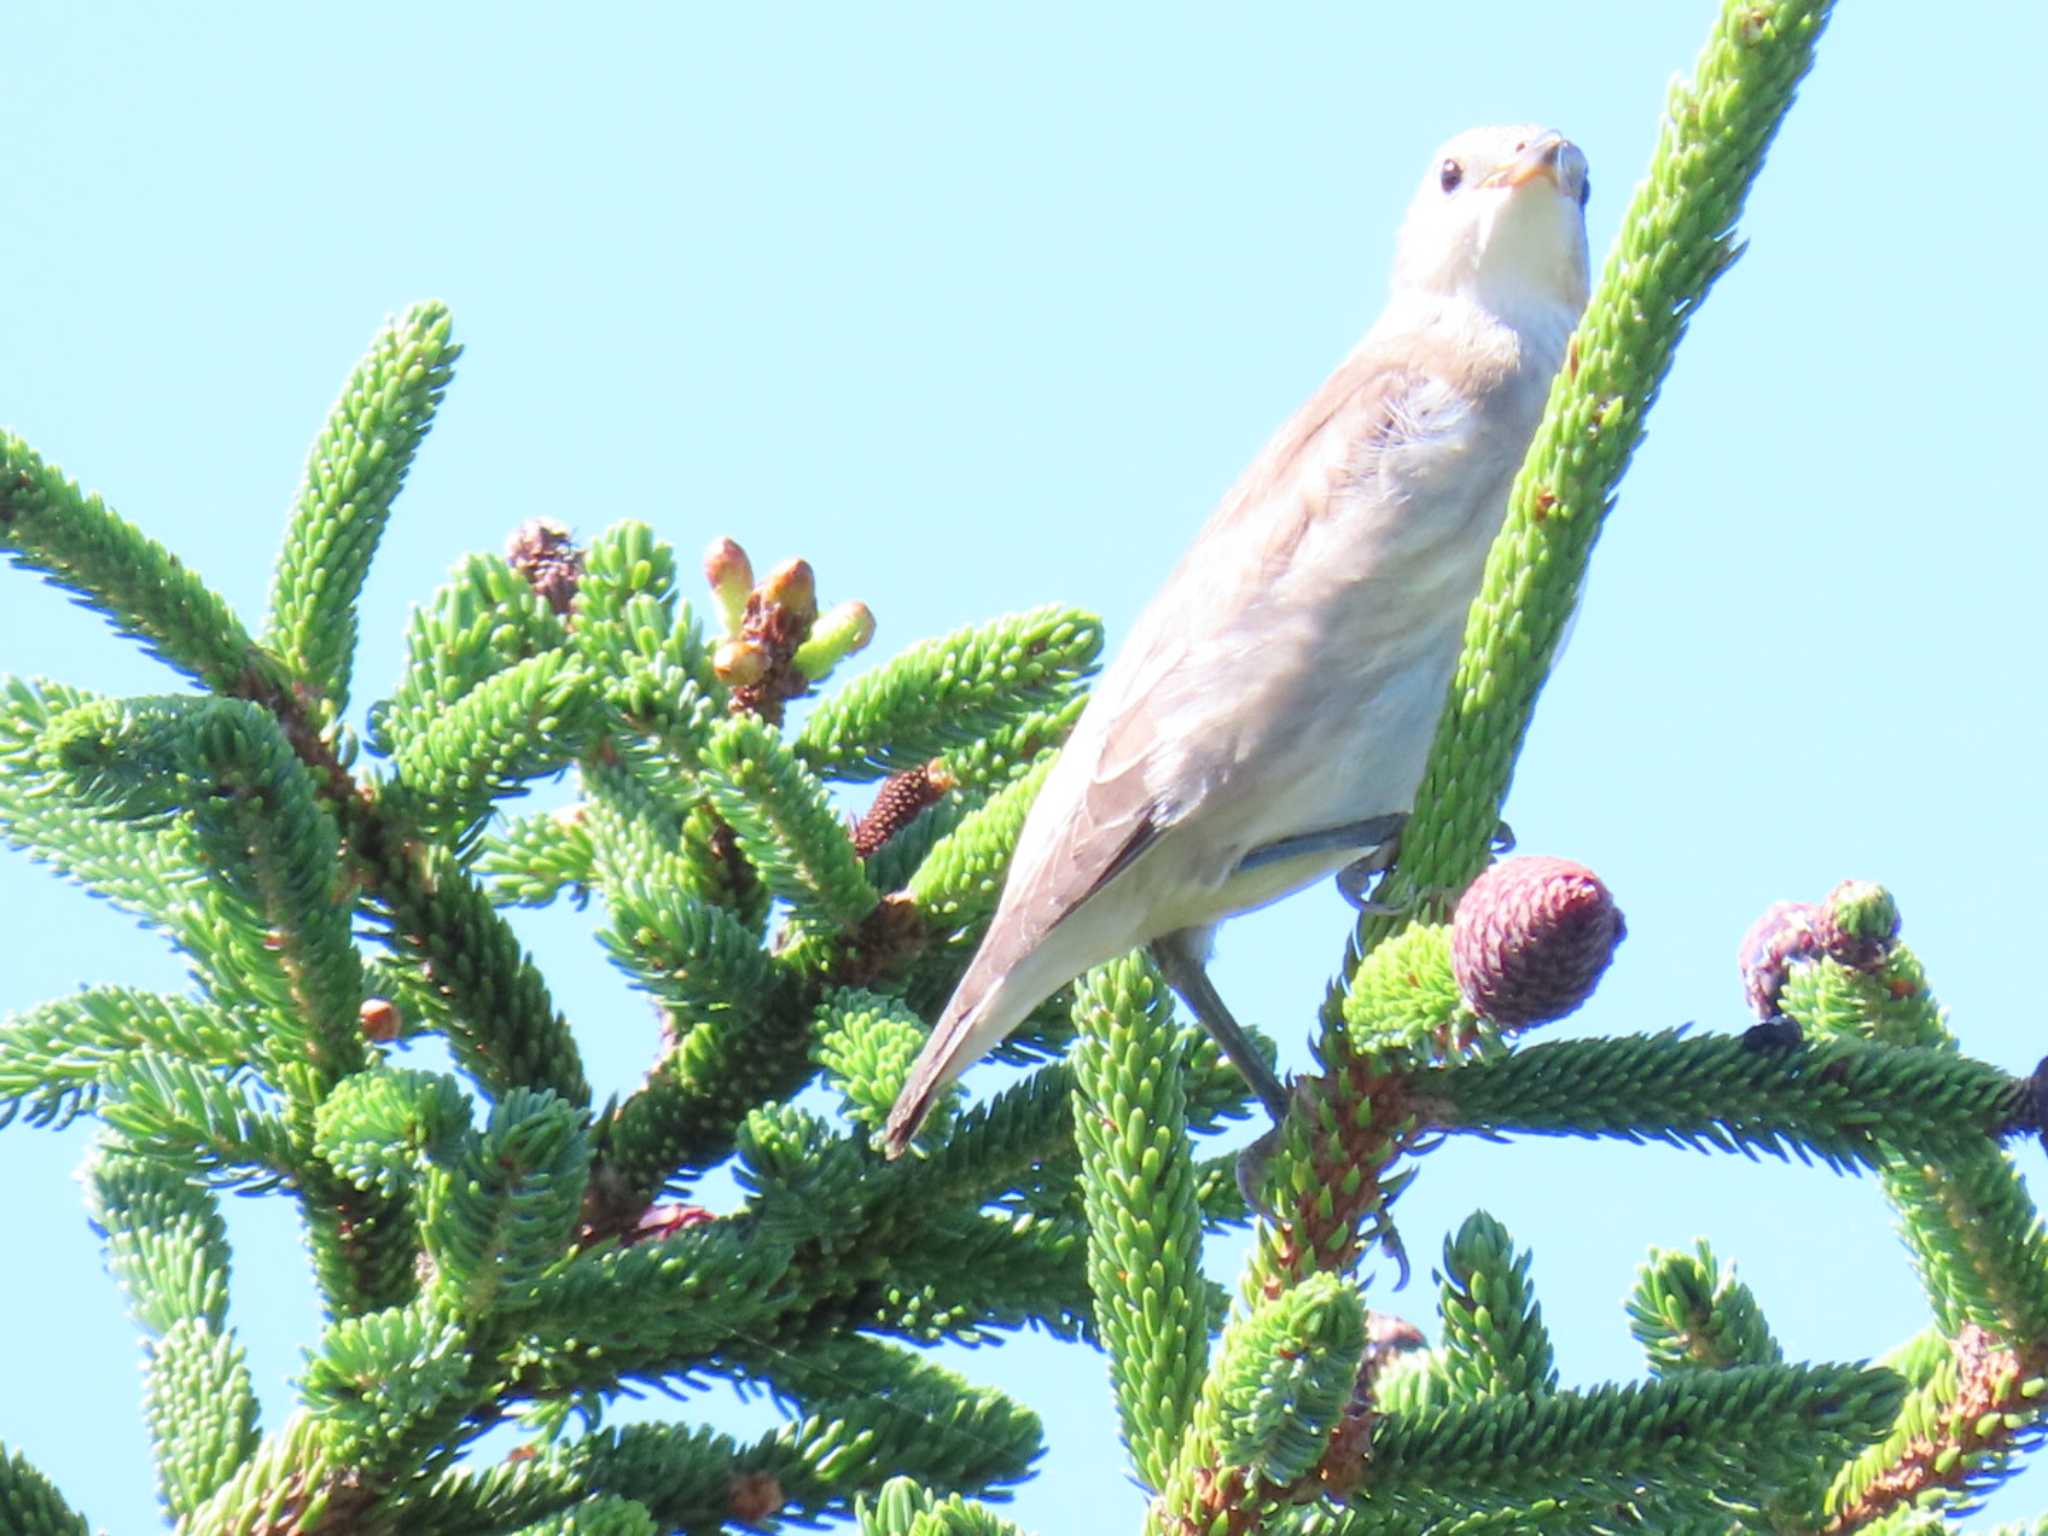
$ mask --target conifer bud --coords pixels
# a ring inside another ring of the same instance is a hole
[[[1461,997],[1476,1013],[1502,1026],[1520,1026],[1546,1023],[1572,1012],[1589,997],[1627,930],[1607,888],[1586,867],[1557,857],[1520,857],[1499,862],[1478,877],[1461,898],[1453,921],[1452,966]]]
[[[769,657],[763,649],[751,640],[730,639],[721,642],[713,653],[713,669],[719,679],[732,688],[749,687],[759,682],[768,669]]]
[[[381,997],[372,997],[364,1000],[359,1007],[359,1026],[364,1037],[375,1042],[386,1043],[397,1040],[400,1032],[401,1020],[399,1011],[393,1003]]]
[[[754,574],[750,559],[742,547],[730,537],[722,537],[709,545],[704,558],[704,574],[717,603],[727,636],[738,636],[742,629],[748,597],[754,586]]]
[[[800,625],[808,625],[817,617],[817,604],[815,576],[808,562],[800,558],[792,558],[777,566],[762,584],[760,590],[763,602],[783,609]]]
[[[1745,933],[1738,949],[1738,962],[1746,998],[1758,1019],[1768,1022],[1780,1016],[1779,1000],[1794,962],[1813,958],[1821,951],[1816,926],[1817,911],[1810,902],[1778,901],[1766,909]]]
[[[549,518],[533,518],[520,525],[507,541],[506,560],[549,605],[557,615],[566,615],[573,606],[583,569],[583,552],[575,546],[568,528]]]
[[[1884,887],[1873,882],[1846,880],[1836,885],[1820,906],[1814,918],[1814,929],[1820,948],[1834,961],[1850,969],[1865,970],[1875,967],[1894,946],[1901,922],[1895,901]]]
[[[795,652],[792,664],[812,683],[821,680],[847,655],[864,648],[874,636],[876,624],[872,611],[862,602],[851,600],[836,605],[816,620],[808,638]]]
[[[763,1471],[752,1471],[734,1475],[728,1487],[728,1515],[734,1520],[750,1525],[766,1522],[782,1509],[786,1500],[780,1482],[773,1474]]]

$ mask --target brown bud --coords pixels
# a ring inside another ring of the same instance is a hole
[[[1793,963],[1815,957],[1821,949],[1815,925],[1816,909],[1808,903],[1781,900],[1769,906],[1744,935],[1738,949],[1738,962],[1746,998],[1759,1020],[1771,1021],[1780,1015],[1780,998]]]
[[[783,1509],[785,1497],[778,1480],[770,1473],[758,1471],[739,1474],[733,1477],[728,1488],[728,1513],[731,1519],[746,1523],[759,1523],[767,1520]]]
[[[520,525],[507,541],[506,560],[558,614],[568,614],[573,604],[583,570],[583,552],[575,546],[568,528],[550,518],[533,518]]]
[[[1479,1015],[1507,1027],[1540,1024],[1567,1015],[1587,1000],[1627,930],[1605,884],[1580,864],[1553,857],[1522,857],[1505,860],[1486,870],[1463,894],[1454,917],[1452,944],[1453,969],[1462,998]]]
[[[402,1023],[399,1011],[393,1003],[381,997],[371,997],[363,1001],[359,1008],[359,1024],[362,1034],[368,1039],[382,1043],[391,1042],[398,1038]]]
[[[740,633],[748,596],[755,582],[751,561],[742,547],[730,537],[721,537],[708,546],[704,559],[704,574],[718,605],[726,634],[736,636]]]
[[[807,624],[817,616],[817,602],[815,576],[807,560],[790,559],[777,566],[762,584],[761,591],[764,602],[783,608],[802,624]]]

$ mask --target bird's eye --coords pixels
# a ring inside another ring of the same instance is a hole
[[[1587,206],[1590,198],[1590,175],[1582,177],[1580,192],[1578,200],[1582,209]]]
[[[1442,191],[1447,194],[1454,192],[1461,183],[1463,176],[1463,167],[1455,159],[1447,159],[1440,164],[1439,179]]]

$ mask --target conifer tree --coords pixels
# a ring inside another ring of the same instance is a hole
[[[145,1342],[144,1400],[166,1520],[188,1535],[712,1532],[846,1521],[875,1536],[1014,1531],[979,1499],[1033,1473],[1035,1410],[932,1365],[914,1346],[1032,1324],[1105,1353],[1133,1476],[1153,1493],[1144,1528],[1163,1536],[1544,1532],[1921,1532],[1966,1506],[2038,1439],[2048,1375],[2048,1240],[2001,1143],[2041,1128],[2043,1089],[1960,1054],[1884,889],[1858,882],[1763,915],[1747,946],[1753,1029],[1530,1043],[1526,1032],[1584,1001],[1623,930],[1592,874],[1557,860],[1487,862],[1515,758],[1603,521],[1686,325],[1737,252],[1737,216],[1823,31],[1826,0],[1730,0],[1689,82],[1674,85],[1649,175],[1637,190],[1510,501],[1400,858],[1314,1024],[1317,1067],[1251,1178],[1267,1211],[1250,1213],[1234,1165],[1200,1140],[1247,1113],[1247,1089],[1138,955],[1099,968],[1041,1010],[1004,1049],[1031,1074],[971,1109],[954,1092],[900,1163],[881,1159],[873,1138],[991,910],[1023,817],[1081,703],[1104,638],[1089,614],[1046,606],[921,643],[845,685],[831,674],[874,630],[860,603],[824,607],[804,561],[759,574],[736,541],[713,543],[699,591],[667,539],[627,521],[579,546],[551,523],[522,527],[506,555],[469,557],[413,616],[398,685],[352,728],[358,595],[458,356],[447,311],[424,303],[378,336],[313,444],[261,627],[253,629],[185,565],[11,436],[0,437],[0,551],[96,610],[183,678],[175,692],[124,699],[22,678],[0,684],[0,835],[173,939],[192,969],[187,991],[147,993],[113,979],[12,1015],[0,1030],[0,1116],[37,1127],[98,1120],[85,1197]],[[1396,1203],[1433,1140],[1568,1135],[1797,1156],[1879,1180],[1897,1210],[1936,1322],[1871,1365],[1788,1362],[1754,1299],[1708,1250],[1651,1253],[1627,1307],[1648,1370],[1632,1383],[1562,1384],[1523,1249],[1481,1210],[1447,1242],[1438,1272],[1441,1347],[1364,1305],[1363,1267],[1406,1269]],[[572,1028],[506,919],[507,907],[589,900],[599,944],[663,1019],[662,1047],[634,1093],[595,1103]],[[265,1424],[235,1330],[222,1194],[291,1202],[325,1315],[286,1419]],[[768,1388],[788,1410],[783,1427],[750,1443],[685,1422],[606,1426],[606,1403],[636,1384],[715,1379]],[[0,1531],[49,1536],[90,1528],[18,1446],[0,1453]],[[1255,1219],[1254,1248],[1231,1295],[1203,1275],[1203,1235]],[[566,812],[513,814],[525,786],[568,772],[578,796]],[[531,1431],[518,1456],[480,1466],[463,1451],[508,1418]],[[745,1201],[716,1216],[689,1198],[710,1169],[735,1170]],[[407,1065],[397,1046],[441,1040],[453,1071]]]

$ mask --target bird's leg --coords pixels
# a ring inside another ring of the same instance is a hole
[[[1208,978],[1200,948],[1199,930],[1182,930],[1154,940],[1149,949],[1169,987],[1178,994],[1263,1103],[1275,1124],[1241,1153],[1237,1168],[1237,1184],[1249,1208],[1275,1225],[1279,1219],[1261,1198],[1267,1164],[1279,1144],[1280,1131],[1291,1105],[1291,1093],[1256,1050]]]
[[[1371,849],[1376,853],[1391,845],[1397,845],[1400,832],[1407,819],[1406,813],[1393,813],[1286,837],[1253,849],[1238,862],[1235,872],[1240,873],[1297,856],[1357,849]]]
[[[1168,985],[1178,994],[1267,1108],[1276,1125],[1285,1119],[1290,1103],[1290,1093],[1243,1032],[1207,976],[1201,956],[1195,946],[1196,931],[1184,930],[1161,937],[1151,943],[1150,951]]]

